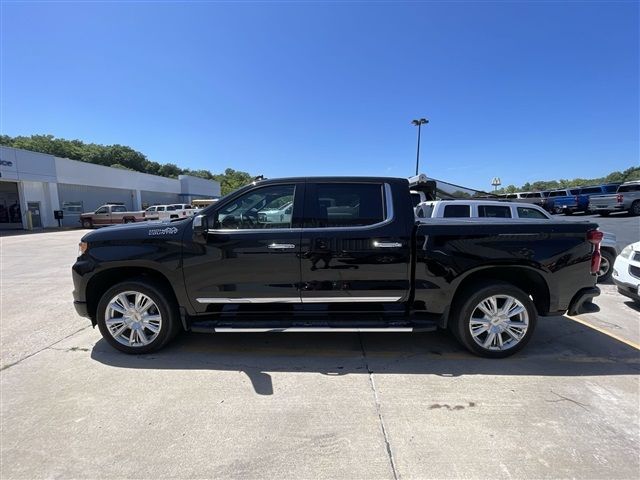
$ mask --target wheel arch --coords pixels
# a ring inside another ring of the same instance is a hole
[[[139,266],[132,266],[130,267],[120,267],[108,269],[95,274],[88,282],[86,288],[87,295],[86,299],[87,303],[87,309],[93,324],[95,325],[97,321],[97,307],[101,298],[106,291],[113,286],[124,281],[138,279],[149,280],[163,288],[169,294],[173,296],[169,300],[178,304],[176,294],[169,279],[162,273],[151,268]]]
[[[542,274],[529,267],[517,266],[512,267],[504,266],[489,267],[471,272],[460,280],[454,291],[452,298],[450,307],[442,318],[442,327],[446,327],[449,321],[450,312],[452,311],[452,306],[456,304],[475,283],[487,283],[492,281],[510,284],[522,290],[531,297],[539,315],[543,315],[549,311],[550,307],[550,293],[548,285]]]

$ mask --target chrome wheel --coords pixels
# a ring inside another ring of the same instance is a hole
[[[125,291],[112,298],[107,305],[105,313],[105,324],[111,336],[117,341],[123,345],[131,347],[138,347],[148,345],[156,339],[160,331],[162,323],[162,318],[157,305],[149,296],[135,291]]]
[[[475,343],[485,349],[501,351],[510,349],[518,344],[525,336],[529,326],[529,316],[526,308],[519,300],[509,295],[493,295],[481,301],[474,309],[469,320],[469,330]]]
[[[601,255],[600,267],[597,274],[598,278],[599,277],[606,275],[611,267],[611,263],[610,262],[605,255]]]

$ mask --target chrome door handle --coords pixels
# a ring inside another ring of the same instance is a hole
[[[398,248],[402,247],[402,243],[398,242],[383,242],[373,241],[373,246],[377,248]]]
[[[270,249],[294,249],[296,245],[292,244],[283,244],[273,243],[267,246]]]

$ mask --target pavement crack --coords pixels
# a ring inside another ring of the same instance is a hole
[[[399,476],[391,448],[387,432],[381,410],[381,407],[377,390],[373,376],[373,372],[369,366],[368,360],[361,333],[358,333],[362,355],[366,370],[367,370],[368,374],[369,383],[374,397],[376,410],[385,444],[386,450],[394,480],[398,480]]]
[[[559,394],[551,390],[550,391],[551,393],[561,398],[554,400],[546,400],[547,402],[554,403],[564,401],[568,401],[575,404],[588,411],[589,411],[588,407],[590,407],[587,405],[582,403],[565,396]]]
[[[20,363],[38,354],[45,350],[50,349],[59,343],[65,340],[90,327],[92,325],[87,325],[52,343],[30,354],[25,356],[14,362],[4,365],[0,367],[0,371],[3,371]]]

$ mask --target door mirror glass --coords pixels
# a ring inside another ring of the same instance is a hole
[[[207,216],[203,215],[198,215],[194,217],[193,224],[193,230],[194,234],[202,234],[208,232],[208,220]]]

